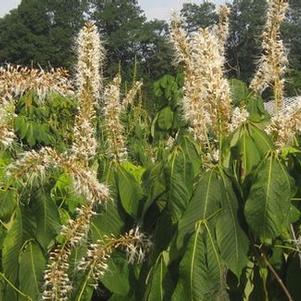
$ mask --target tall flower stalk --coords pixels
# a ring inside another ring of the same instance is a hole
[[[275,101],[275,112],[278,113],[283,108],[284,86],[284,76],[288,62],[285,48],[280,36],[280,27],[285,17],[286,12],[288,8],[288,4],[287,0],[269,0],[268,3],[267,19],[262,37],[263,38],[262,45],[262,55],[260,59],[256,73],[250,85],[251,89],[260,94],[268,87],[272,87]]]
[[[132,104],[138,92],[142,86],[142,82],[138,81],[134,82],[133,86],[126,94],[122,99],[121,94],[121,75],[116,75],[112,82],[107,85],[104,90],[103,101],[104,106],[103,110],[104,118],[104,131],[106,136],[107,150],[107,156],[112,159],[118,162],[121,162],[127,159],[128,152],[127,151],[125,135],[125,130],[121,120],[122,113]]]
[[[51,251],[47,268],[44,275],[43,300],[69,300],[69,295],[72,288],[68,273],[69,263],[69,258],[73,249],[79,245],[83,239],[87,236],[90,226],[91,219],[94,214],[94,210],[97,205],[105,203],[109,198],[109,191],[106,185],[99,183],[95,172],[89,169],[89,161],[95,157],[96,149],[95,130],[93,126],[93,120],[95,117],[95,105],[99,98],[101,80],[100,69],[103,58],[103,49],[100,42],[100,38],[95,25],[88,22],[81,31],[78,37],[78,56],[77,95],[79,99],[79,110],[76,117],[74,133],[74,142],[70,151],[64,154],[60,154],[50,148],[43,148],[39,151],[26,152],[22,158],[9,167],[9,176],[19,178],[26,177],[31,179],[44,177],[48,168],[57,168],[72,176],[75,191],[86,199],[86,203],[79,208],[75,220],[71,219],[63,227],[61,233],[64,243],[57,246]]]
[[[220,142],[222,138],[229,130],[229,122],[231,118],[231,103],[230,90],[228,82],[224,76],[224,45],[228,30],[227,22],[228,10],[224,8],[220,25],[211,29],[208,28],[204,29],[200,28],[195,34],[189,37],[182,28],[179,20],[174,18],[171,25],[171,37],[175,47],[176,53],[176,58],[178,63],[183,63],[185,75],[183,106],[184,117],[190,125],[195,138],[203,147],[204,150],[212,154],[216,154],[215,147],[209,140],[209,132]]]
[[[83,163],[87,164],[96,154],[96,147],[95,130],[93,123],[96,115],[95,106],[99,100],[102,80],[101,72],[102,64],[104,57],[104,51],[97,28],[94,24],[88,22],[80,32],[77,41],[78,56],[77,71],[77,93],[79,101],[79,112],[75,119],[74,140],[72,148],[72,154]]]

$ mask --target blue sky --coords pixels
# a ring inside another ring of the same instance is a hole
[[[170,15],[172,10],[177,10],[181,8],[184,2],[189,2],[200,3],[203,1],[201,0],[147,0],[139,0],[140,5],[145,12],[148,18],[168,19]],[[21,0],[0,0],[0,16],[2,16],[12,9],[17,7]],[[215,2],[221,2],[224,0],[217,0]]]

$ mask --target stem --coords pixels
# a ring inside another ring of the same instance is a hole
[[[262,254],[263,259],[267,266],[268,267],[283,290],[283,291],[287,297],[287,298],[289,301],[293,301],[293,299],[288,290],[284,284],[282,280],[277,273],[264,254]]]
[[[0,272],[0,276],[11,286],[14,290],[22,296],[26,298],[29,301],[33,301],[31,297],[28,296],[18,289],[4,274]]]
[[[299,265],[301,269],[301,251],[299,247],[296,235],[294,229],[293,225],[291,223],[290,227],[294,241],[296,242],[295,245],[298,250],[299,261]]]

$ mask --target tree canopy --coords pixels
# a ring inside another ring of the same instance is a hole
[[[10,62],[25,65],[40,65],[44,67],[53,66],[72,67],[74,59],[74,37],[85,21],[90,20],[95,21],[101,31],[107,52],[106,71],[106,76],[111,77],[121,69],[126,79],[131,80],[134,66],[137,66],[138,75],[146,79],[154,80],[166,74],[176,74],[175,70],[170,63],[173,55],[173,50],[169,42],[169,30],[167,22],[163,20],[156,20],[148,21],[137,0],[22,0],[19,7],[0,19],[0,63]],[[235,0],[231,3],[230,30],[231,34],[227,46],[227,64],[226,68],[229,76],[248,81],[256,66],[256,61],[260,55],[261,33],[264,23],[266,4],[266,0]],[[297,82],[298,72],[301,68],[301,0],[290,0],[290,9],[286,21],[282,27],[284,41],[289,52],[290,68],[290,73],[293,78],[293,82]],[[184,3],[181,12],[181,16],[184,21],[184,27],[190,34],[200,27],[210,26],[216,23],[218,17],[215,4],[207,1],[200,4]]]

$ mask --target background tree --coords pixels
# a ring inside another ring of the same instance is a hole
[[[156,20],[148,22],[143,11],[138,4],[138,0],[94,0],[92,10],[92,19],[95,20],[103,35],[106,41],[107,59],[107,73],[111,76],[117,72],[120,64],[121,69],[127,78],[131,77],[132,71],[136,59],[138,63],[138,69],[141,75],[152,78],[160,76],[170,71],[169,62],[170,62],[171,50],[167,42],[167,38],[168,28],[167,24],[163,21]]]
[[[18,8],[10,13],[0,20],[0,62],[10,62],[27,65],[33,64],[69,67],[73,61],[73,53],[72,48],[74,36],[79,30],[84,21],[84,12],[86,11],[87,1],[77,0],[23,0]]]
[[[218,17],[216,13],[216,7],[214,3],[207,1],[202,2],[204,3],[198,4],[188,3],[184,3],[182,8],[181,11],[181,15],[185,22],[185,23],[184,27],[187,32],[191,32],[195,31],[200,27],[207,27],[212,25],[216,23]]]
[[[234,0],[231,8],[230,25],[230,36],[228,42],[228,57],[229,67],[231,71],[231,75],[242,80],[247,81],[253,73],[255,68],[256,62],[260,55],[261,35],[265,21],[265,16],[264,12],[266,8],[266,0]]]

